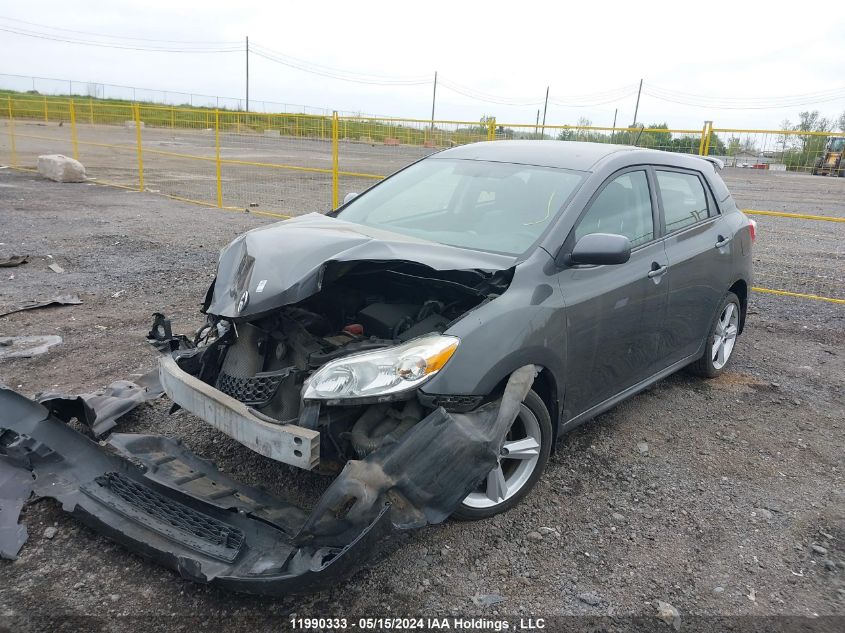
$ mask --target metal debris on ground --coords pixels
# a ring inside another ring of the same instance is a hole
[[[77,294],[72,295],[60,295],[44,300],[33,300],[14,306],[7,308],[0,308],[0,317],[23,311],[36,309],[60,305],[78,305],[83,303]]]
[[[28,358],[45,353],[52,347],[58,344],[62,343],[62,337],[55,335],[38,335],[34,336],[26,336],[0,337],[0,360],[14,358]]]

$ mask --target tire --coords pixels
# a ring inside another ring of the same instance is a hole
[[[723,298],[705,343],[704,353],[698,360],[687,367],[690,372],[701,377],[712,378],[719,376],[728,365],[732,357],[738,335],[741,316],[741,304],[737,295],[729,291]],[[728,314],[731,305],[734,309]],[[723,335],[726,330],[728,335]]]
[[[507,511],[514,507],[529,493],[541,476],[548,462],[552,441],[552,427],[550,415],[542,399],[532,389],[522,403],[520,413],[508,433],[503,449],[507,449],[508,443],[522,440],[522,455],[533,455],[533,457],[508,457],[503,454],[499,464],[482,483],[477,490],[470,493],[451,516],[456,519],[465,521],[485,519]],[[502,480],[509,489],[503,497],[494,501],[491,496],[501,489]],[[496,477],[497,471],[501,473],[502,477]],[[534,441],[533,447],[530,440]]]

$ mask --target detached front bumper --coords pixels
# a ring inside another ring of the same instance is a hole
[[[58,499],[63,509],[91,528],[194,581],[215,584],[244,592],[277,594],[301,591],[323,586],[355,570],[391,529],[384,502],[368,519],[357,524],[350,534],[316,543],[301,531],[309,515],[296,505],[229,478],[209,462],[192,454],[179,441],[156,435],[112,434],[106,444],[95,443],[50,413],[44,407],[12,391],[0,388],[0,558],[14,558],[27,537],[25,526],[17,524],[18,512],[31,495]]]
[[[259,417],[246,405],[184,371],[170,354],[164,354],[159,361],[160,382],[168,397],[174,402],[232,438],[256,452],[272,459],[308,470],[312,469],[319,463],[320,449],[320,432],[295,425],[269,422]]]
[[[206,460],[190,453],[178,440],[154,435],[112,434],[106,443],[95,443],[39,404],[11,390],[0,388],[0,558],[14,558],[26,540],[26,528],[18,523],[19,510],[32,495],[57,499],[62,508],[93,529],[192,580],[246,592],[275,595],[324,587],[351,573],[384,546],[384,541],[397,532],[444,521],[495,465],[503,442],[537,373],[532,365],[513,372],[501,398],[464,415],[437,408],[391,445],[381,447],[363,459],[350,461],[309,513],[289,502],[231,479]],[[203,415],[208,406],[222,420],[234,415],[254,430],[266,425],[219,393],[210,399],[200,396],[206,390],[165,362],[162,377]]]

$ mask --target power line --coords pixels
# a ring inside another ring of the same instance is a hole
[[[782,109],[812,105],[845,99],[845,94],[824,99],[819,99],[802,102],[782,103],[763,105],[742,105],[720,104],[703,104],[688,100],[678,99],[674,99],[656,94],[645,88],[644,87],[643,93],[659,100],[677,104],[706,109],[716,110],[720,109],[729,110],[752,110],[775,109]]]
[[[141,41],[175,44],[207,44],[224,45],[239,44],[239,41],[205,41],[183,40],[175,40],[157,39],[128,36],[118,36],[51,26],[10,17],[0,16],[0,20],[15,22],[50,30],[81,34],[110,39],[117,39]]]
[[[845,86],[818,91],[788,95],[751,97],[753,96],[737,96],[717,97],[692,93],[688,93],[672,89],[649,84],[649,87],[658,91],[693,98],[727,101],[765,101],[789,99],[795,99],[828,95],[832,93],[837,93],[845,91]]]
[[[114,49],[156,52],[181,53],[225,53],[242,51],[243,47],[188,48],[184,47],[166,46],[159,47],[102,42],[78,38],[62,37],[50,34],[22,29],[11,28],[0,24],[0,31],[22,36],[45,40],[89,46]]]
[[[244,52],[243,44],[235,41],[198,41],[164,40],[126,36],[118,36],[49,26],[14,18],[0,16],[0,31],[20,36],[64,43],[112,49],[172,53],[221,53]],[[749,96],[714,96],[689,93],[645,83],[643,87],[644,93],[658,100],[700,108],[741,110],[774,109],[802,106],[845,99],[845,87],[791,95],[753,97]],[[390,76],[350,71],[307,61],[254,43],[249,52],[269,61],[311,74],[353,83],[387,86],[404,86],[425,85],[431,82],[429,74],[412,76]],[[548,95],[548,102],[559,107],[593,107],[614,103],[633,95],[637,91],[636,83],[609,90],[581,95]],[[454,92],[474,100],[499,105],[518,107],[535,106],[544,103],[543,97],[511,97],[492,94],[440,77],[441,85]],[[89,36],[97,39],[45,32],[1,23],[2,21],[19,23],[53,31]]]
[[[531,98],[515,98],[492,95],[440,78],[440,83],[445,87],[452,91],[476,100],[494,104],[512,106],[521,106],[538,105],[543,103],[543,97]]]
[[[306,72],[326,77],[350,82],[380,85],[422,85],[431,83],[431,75],[405,76],[387,76],[349,71],[328,66],[321,65],[288,55],[259,44],[252,44],[249,51],[270,61]]]
[[[830,89],[823,91],[792,95],[761,97],[717,97],[685,93],[648,84],[644,86],[643,92],[648,95],[660,100],[678,104],[702,108],[741,110],[778,109],[803,106],[845,99],[845,87]]]
[[[580,95],[568,95],[564,96],[554,95],[549,96],[549,102],[560,107],[591,107],[615,102],[635,93],[637,88],[636,83],[606,91]],[[544,96],[516,98],[489,94],[448,80],[441,80],[442,84],[452,91],[476,100],[494,104],[521,107],[544,104]]]

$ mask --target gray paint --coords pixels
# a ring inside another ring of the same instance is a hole
[[[539,241],[537,249],[516,266],[513,282],[504,294],[464,317],[446,333],[461,337],[459,350],[444,369],[422,389],[431,394],[486,394],[516,368],[530,361],[550,371],[556,388],[560,427],[589,418],[616,403],[620,394],[630,395],[664,375],[669,367],[679,368],[702,354],[705,338],[722,297],[737,280],[751,287],[752,265],[748,220],[737,208],[711,162],[692,156],[643,149],[568,142],[525,141],[485,143],[440,153],[438,157],[463,157],[481,160],[504,159],[511,144],[516,161],[592,172]],[[663,230],[662,205],[652,177],[653,204],[658,234],[653,242],[634,249],[628,263],[611,266],[578,267],[557,265],[553,258],[561,251],[574,225],[603,185],[618,172],[637,166],[671,167],[699,173],[713,194],[729,197],[718,200],[719,215],[667,236]],[[667,274],[655,280],[648,277],[652,262],[668,266]],[[725,247],[715,248],[719,236],[729,239]],[[537,304],[530,300],[538,295],[545,298]],[[574,159],[565,158],[572,150]]]
[[[461,338],[460,347],[444,369],[422,388],[426,394],[489,394],[519,367],[533,363],[548,371],[558,398],[556,416],[562,428],[593,415],[662,376],[671,367],[678,368],[701,354],[720,299],[737,280],[751,286],[752,265],[748,221],[735,205],[712,162],[693,156],[617,145],[540,141],[500,141],[474,144],[444,151],[423,160],[451,159],[501,161],[583,171],[587,177],[532,248],[517,258],[436,244],[343,221],[341,206],[338,218],[311,215],[248,232],[223,250],[209,313],[230,317],[254,316],[305,298],[320,289],[323,273],[331,262],[374,261],[414,261],[438,270],[501,270],[514,267],[513,281],[503,294],[467,313],[446,332]],[[646,169],[651,190],[656,239],[633,249],[628,263],[600,266],[565,265],[563,255],[574,246],[570,231],[606,182],[617,173],[633,168]],[[666,234],[661,200],[653,167],[685,170],[699,175],[707,185],[709,205],[718,205],[720,214],[674,233]],[[248,305],[239,313],[236,308],[244,289],[250,292]],[[666,266],[666,273],[650,278],[649,271]],[[262,294],[257,284],[266,279]]]
[[[326,266],[333,262],[372,261],[403,261],[420,262],[435,270],[477,269],[490,272],[509,268],[517,261],[514,257],[467,250],[368,227],[313,213],[253,230],[241,235],[221,251],[217,276],[207,313],[230,318],[253,317],[302,300],[319,291]],[[244,292],[248,292],[248,301],[242,310],[237,309]]]

